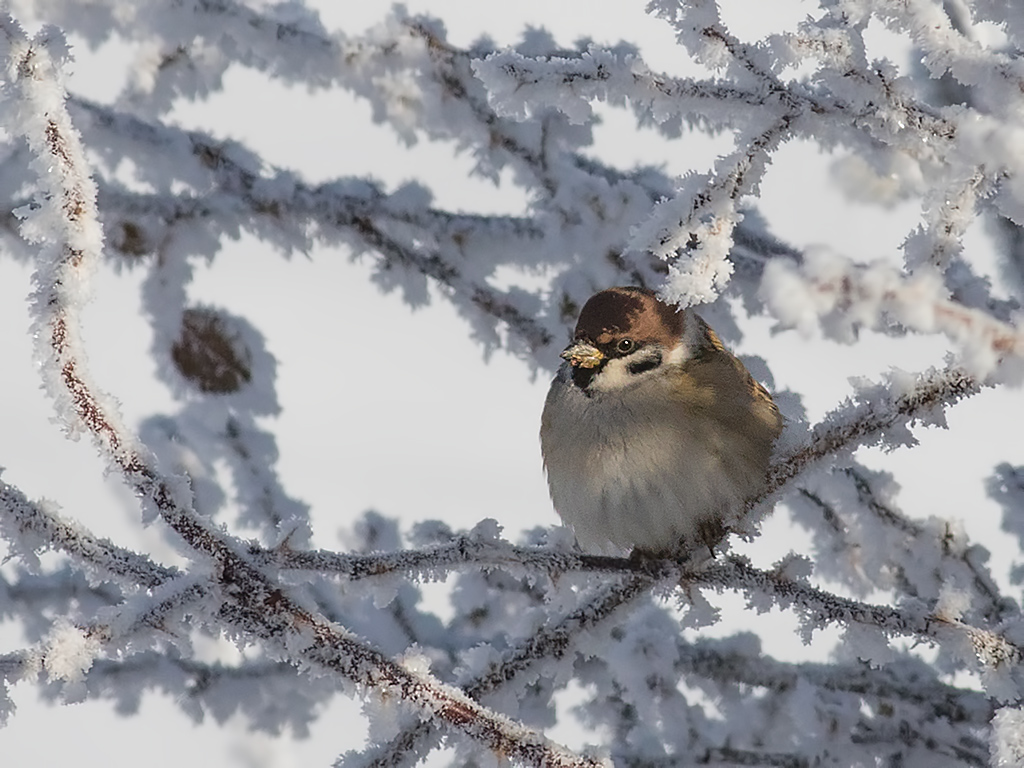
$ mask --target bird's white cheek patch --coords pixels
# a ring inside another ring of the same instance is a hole
[[[621,358],[609,360],[591,382],[590,389],[596,391],[611,392],[623,389],[635,381],[635,377],[629,373],[625,360]]]

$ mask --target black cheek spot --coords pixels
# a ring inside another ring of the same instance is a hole
[[[663,361],[662,356],[659,352],[643,358],[639,360],[628,363],[627,368],[630,374],[637,375],[655,368],[661,365]]]

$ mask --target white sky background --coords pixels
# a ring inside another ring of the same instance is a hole
[[[311,505],[316,546],[341,548],[338,531],[369,507],[404,520],[441,519],[458,529],[493,516],[512,540],[525,528],[556,523],[542,475],[537,430],[548,377],[532,380],[527,364],[499,353],[484,363],[480,349],[467,339],[468,328],[442,299],[412,313],[396,295],[383,296],[368,281],[369,268],[340,251],[323,249],[287,260],[255,240],[227,243],[210,266],[198,268],[190,298],[219,305],[254,322],[278,361],[278,393],[284,411],[274,422],[285,489]],[[226,77],[224,93],[203,104],[183,104],[173,115],[181,124],[242,141],[273,164],[296,170],[314,182],[338,176],[371,174],[391,188],[415,178],[433,190],[437,206],[481,212],[522,212],[524,202],[516,189],[469,177],[471,160],[440,144],[398,145],[389,130],[372,125],[369,108],[345,93],[287,90],[251,72],[234,69]],[[240,724],[195,726],[169,700],[146,694],[138,717],[120,718],[105,701],[59,708],[38,704],[35,686],[25,683],[13,690],[19,709],[0,737],[4,766],[43,765],[102,760],[105,766],[252,765],[329,765],[341,751],[360,745],[364,732],[357,703],[340,698],[314,727],[313,738],[249,741]],[[97,533],[165,559],[172,555],[155,530],[138,532],[136,505],[115,477],[104,481],[101,461],[88,441],[65,441],[38,386],[28,333],[29,268],[0,256],[0,461],[6,479],[30,496],[51,498]],[[983,394],[949,412],[950,431],[927,430],[921,448],[865,457],[867,464],[896,472],[903,485],[902,505],[909,514],[961,517],[975,538],[998,541],[998,509],[983,493],[982,480],[999,460],[1024,464],[1024,448],[1004,426],[1024,418],[1024,401],[1017,390]],[[777,152],[757,204],[776,235],[799,248],[823,242],[855,258],[898,257],[900,244],[918,218],[916,202],[889,209],[846,200],[831,178],[831,161],[812,146],[793,144]],[[564,45],[584,36],[609,44],[622,38],[638,45],[651,68],[683,73],[694,71],[666,25],[643,14],[643,2],[521,0],[500,4],[439,0],[407,3],[408,9],[444,18],[453,43],[466,44],[485,32],[501,45],[515,41],[525,25],[544,26]],[[854,348],[801,339],[792,332],[770,338],[765,319],[752,323],[740,352],[765,355],[778,385],[813,394],[804,401],[814,420],[850,392],[847,376],[874,376],[894,365],[913,371],[940,361],[942,344],[887,339]],[[86,340],[97,381],[120,400],[128,423],[174,407],[168,393],[154,380],[148,324],[139,315],[139,272],[115,274],[105,266],[95,280],[95,298],[86,315]],[[673,143],[635,127],[629,115],[601,109],[606,124],[595,131],[594,154],[623,168],[636,163],[663,164],[672,171],[706,170],[729,145],[728,137],[687,136]],[[71,91],[108,101],[119,87],[128,47],[91,54],[78,44]],[[758,18],[759,3],[724,1],[724,22],[743,38],[790,27],[815,8],[814,3],[772,1],[770,19]],[[323,1],[325,26],[353,34],[385,17],[386,4]],[[770,563],[806,538],[787,530],[780,514],[755,547]],[[802,653],[784,620],[765,643],[766,650],[788,658]],[[8,625],[0,627],[0,650],[20,647],[24,641]],[[908,51],[879,35],[879,44],[899,63]],[[982,233],[971,231],[968,253],[989,248]],[[733,621],[748,620],[734,600]],[[573,745],[584,737],[553,733]],[[994,551],[997,574],[1007,555]]]

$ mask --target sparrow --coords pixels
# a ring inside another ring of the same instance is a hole
[[[540,428],[541,449],[554,508],[584,549],[613,555],[630,550],[655,556],[691,556],[699,550],[710,555],[727,534],[729,525],[744,516],[746,501],[763,491],[774,443],[782,429],[782,418],[769,393],[723,345],[713,330],[691,309],[678,311],[645,288],[617,287],[594,294],[580,311],[572,342],[561,354],[563,361],[546,397]]]

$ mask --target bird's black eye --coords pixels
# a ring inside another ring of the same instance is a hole
[[[635,346],[634,342],[630,339],[626,338],[622,338],[616,345],[616,348],[619,353],[625,354],[633,350]]]

